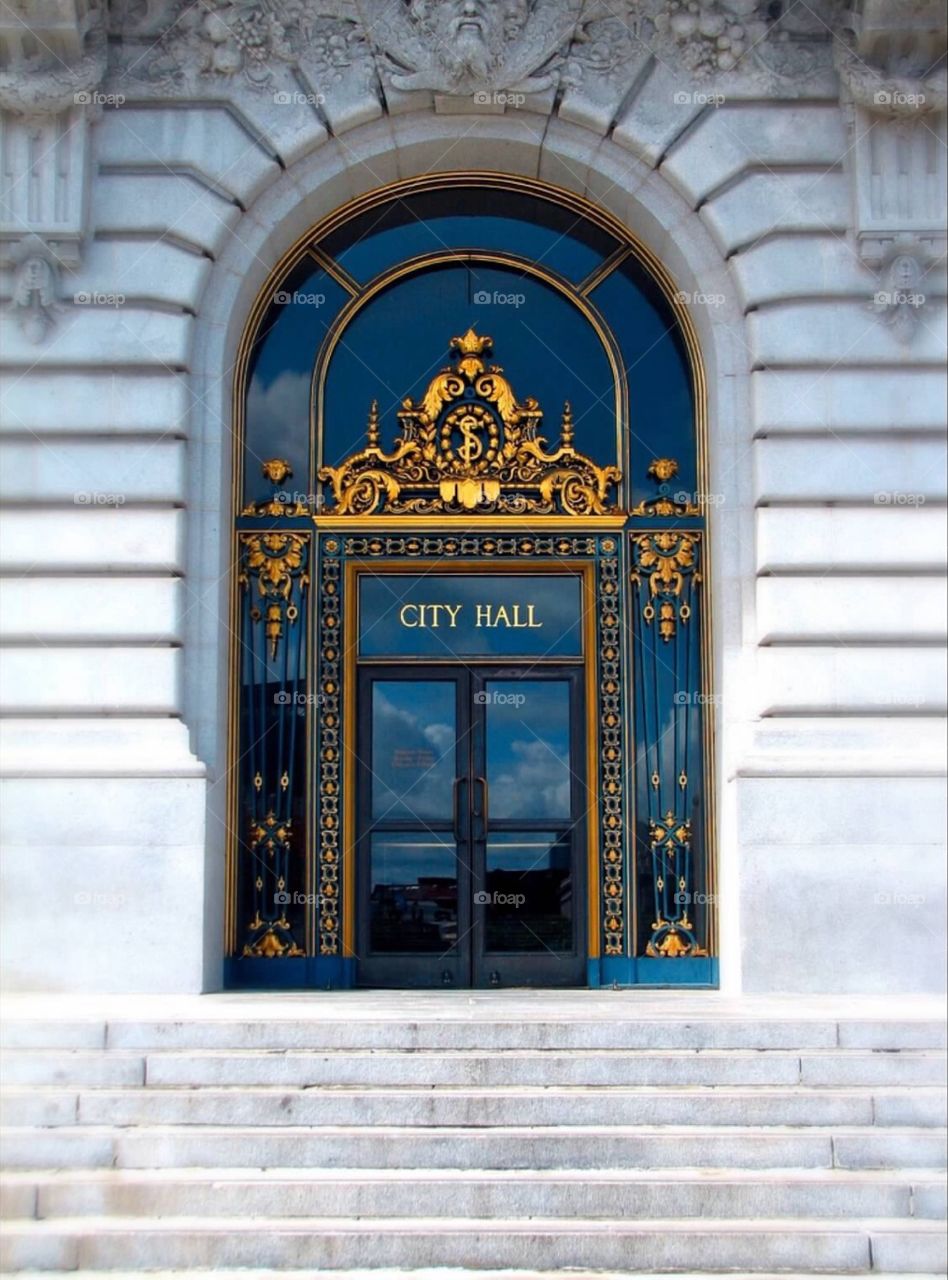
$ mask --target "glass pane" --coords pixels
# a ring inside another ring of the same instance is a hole
[[[671,496],[679,493],[694,494],[697,488],[697,459],[694,424],[694,408],[690,367],[679,325],[667,301],[631,258],[594,289],[589,298],[599,310],[620,345],[628,381],[629,407],[630,488],[632,505],[655,495],[655,482],[646,472],[652,458],[673,457],[680,467],[671,485]]]
[[[492,951],[564,951],[573,949],[573,890],[571,868],[571,841],[568,833],[504,833],[490,835],[487,845],[486,878],[487,890],[478,897],[485,909],[487,950]]]
[[[284,280],[259,329],[252,359],[246,397],[244,502],[271,498],[274,486],[261,476],[261,462],[269,458],[283,458],[291,464],[292,475],[280,489],[288,503],[309,498],[314,486],[309,474],[311,381],[314,361],[328,330],[348,296],[345,290],[321,269],[314,270],[312,260],[304,261]]]
[[[570,690],[568,681],[512,680],[491,680],[475,698],[486,705],[486,768],[489,787],[489,818],[540,821],[569,820],[571,813],[570,713]]]
[[[617,242],[604,231],[554,202],[518,193],[473,187],[447,189],[398,198],[385,206],[373,208],[327,236],[320,246],[360,281],[366,281],[402,260],[424,253],[466,249],[497,250],[517,254],[544,265],[578,284],[617,248]]]
[[[370,933],[372,950],[384,952],[431,952],[442,954],[457,949],[457,901],[456,846],[450,837],[427,833],[375,833],[371,838],[371,860]]]
[[[455,683],[451,681],[407,681],[374,681],[372,688],[372,817],[374,821],[451,821],[457,733]]]
[[[404,397],[421,398],[437,370],[450,365],[450,339],[470,327],[493,338],[493,361],[504,369],[519,400],[535,396],[544,412],[541,434],[553,449],[559,439],[564,401],[572,403],[576,447],[601,465],[616,462],[617,451],[614,374],[604,346],[584,314],[558,290],[515,269],[455,262],[407,276],[385,288],[352,319],[330,359],[320,414],[324,461],[336,466],[353,451],[364,448],[367,418],[372,400],[378,400],[383,446],[389,451],[402,428],[397,416]],[[410,341],[393,342],[392,335],[405,333],[406,317],[410,317]]]

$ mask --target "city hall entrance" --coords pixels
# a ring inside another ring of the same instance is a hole
[[[586,776],[585,692],[582,642],[583,580],[577,573],[420,575],[413,573],[359,575],[358,763],[356,785],[357,982],[373,986],[568,986],[586,981],[585,904],[588,790]]]
[[[231,988],[455,988],[712,985],[717,981],[713,766],[705,381],[691,319],[667,272],[621,225],[585,200],[541,183],[486,174],[414,179],[352,201],[307,234],[278,266],[250,316],[236,378],[235,529],[225,978]]]

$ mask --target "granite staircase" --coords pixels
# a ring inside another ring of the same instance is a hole
[[[430,999],[373,992],[298,999],[205,997],[180,1012],[109,1014],[7,1017],[3,1058],[3,1265],[6,1272],[233,1273],[393,1277],[424,1274],[497,1276],[691,1274],[936,1274],[945,1272],[945,1027],[937,1018],[888,1019],[748,1011],[723,1003],[638,1000],[634,993],[497,993],[481,998],[431,992]]]

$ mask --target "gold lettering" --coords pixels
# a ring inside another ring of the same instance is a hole
[[[544,624],[542,621],[537,621],[535,618],[535,605],[533,604],[526,605],[528,617],[527,628],[542,628]]]
[[[498,626],[502,625],[509,628],[511,624],[506,607],[501,605],[497,607],[496,612],[494,626]]]
[[[483,604],[476,604],[476,621],[475,625],[478,627],[485,626],[489,628],[495,625],[491,620],[491,606]]]
[[[399,616],[401,624],[406,627],[417,627],[422,624],[418,621],[411,622],[407,619],[409,610],[413,610],[417,612],[419,606],[409,603],[402,606]]]
[[[463,607],[460,604],[454,605],[445,604],[444,607],[450,617],[450,627],[456,628],[457,624],[457,617]]]

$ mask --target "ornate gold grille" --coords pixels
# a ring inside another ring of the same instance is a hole
[[[469,331],[451,340],[450,351],[458,362],[439,371],[420,401],[404,400],[398,415],[402,430],[389,454],[382,447],[378,405],[374,401],[369,412],[366,447],[345,459],[338,467],[323,466],[318,479],[331,485],[338,515],[403,514],[425,515],[458,513],[599,515],[616,508],[611,492],[622,476],[616,465],[600,466],[574,448],[574,429],[569,402],[564,405],[558,446],[549,452],[540,430],[543,413],[535,397],[519,402],[501,367],[484,362],[492,350],[492,338]]]

